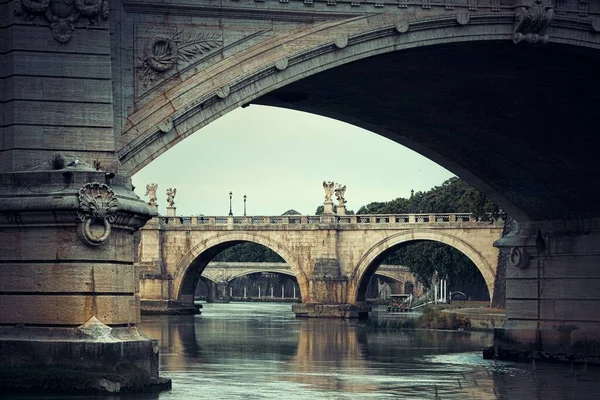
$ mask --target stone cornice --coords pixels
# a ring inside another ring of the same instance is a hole
[[[514,0],[510,2],[494,2],[486,1],[483,5],[480,0],[466,2],[449,0],[445,2],[432,3],[426,0],[384,0],[380,1],[368,0],[338,0],[334,1],[318,0],[224,0],[217,7],[212,0],[172,0],[167,2],[159,0],[123,0],[122,4],[127,12],[150,14],[164,14],[168,11],[169,15],[195,15],[214,18],[286,20],[284,21],[319,21],[335,19],[358,15],[390,13],[401,14],[439,14],[466,11],[471,13],[508,12],[514,13],[516,8],[529,6],[531,2],[520,0]],[[577,0],[568,0],[558,6],[551,2],[552,6],[559,15],[582,19],[600,18],[600,10],[582,10]]]
[[[110,188],[118,199],[118,209],[115,213],[113,227],[136,230],[140,228],[151,216],[149,207],[133,193],[129,178],[111,175],[103,172],[59,170],[19,173],[6,173],[0,174],[0,227],[9,228],[26,225],[49,226],[74,226],[79,223],[78,214],[80,208],[79,189],[89,182],[108,182]]]
[[[366,31],[359,32],[346,37],[347,42],[342,47],[351,47],[358,44],[397,35],[409,31],[413,32],[450,27],[466,24],[470,26],[481,25],[513,25],[516,16],[513,11],[508,12],[504,11],[485,14],[479,13],[471,15],[458,12],[433,15],[416,19],[402,19],[395,25],[388,24]],[[205,94],[189,103],[185,108],[178,110],[169,119],[170,123],[177,125],[199,113],[204,109],[240,90],[260,80],[277,73],[281,69],[275,64],[265,64],[262,68],[228,81],[226,85]],[[162,136],[164,132],[157,127],[153,132],[146,132],[123,146],[119,152],[119,158],[123,164]],[[333,52],[339,49],[338,45],[332,41],[325,41],[317,46],[299,51],[286,57],[285,69],[315,58],[327,53]],[[567,17],[558,15],[552,22],[552,27],[582,30],[587,31],[595,31],[592,20]],[[228,93],[224,96],[218,92],[223,89]]]

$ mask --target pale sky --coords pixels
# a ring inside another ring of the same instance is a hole
[[[227,215],[229,211],[229,191],[233,192],[232,207],[234,215],[243,215],[243,195],[247,194],[247,215],[279,215],[292,208],[304,215],[313,215],[324,199],[323,180],[332,181],[346,185],[347,208],[356,211],[363,205],[376,201],[387,201],[400,197],[408,197],[411,190],[428,190],[454,175],[440,166],[407,148],[374,133],[339,121],[307,113],[272,107],[253,105],[231,112],[198,131],[166,152],[132,177],[137,195],[147,201],[149,197],[144,197],[147,183],[157,183],[159,214],[166,215],[166,188],[176,188],[175,205],[179,216],[202,214],[208,216]]]

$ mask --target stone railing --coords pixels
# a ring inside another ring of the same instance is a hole
[[[428,213],[426,214],[386,214],[368,215],[364,214],[358,215],[332,215],[310,216],[301,215],[267,216],[178,216],[172,217],[162,216],[158,217],[163,224],[170,225],[279,225],[292,225],[341,224],[366,224],[370,225],[383,224],[410,224],[477,223],[476,219],[469,213]]]

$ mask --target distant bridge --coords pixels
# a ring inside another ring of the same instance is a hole
[[[226,286],[236,279],[244,276],[256,273],[273,273],[286,275],[296,278],[291,269],[286,263],[280,262],[210,262],[204,270],[202,274],[201,279],[207,287],[209,298],[219,297],[221,293],[215,287],[220,284]],[[407,267],[399,265],[380,265],[377,269],[374,276],[388,285],[393,293],[399,293],[412,292],[418,294],[422,293],[422,287],[418,282],[415,276],[411,273]],[[225,291],[223,294],[227,296],[229,292]]]
[[[470,214],[439,213],[434,214],[361,215],[279,216],[155,217],[141,231],[138,262],[141,280],[140,291],[142,306],[162,304],[164,311],[193,308],[193,295],[201,275],[211,274],[207,268],[212,259],[224,249],[245,241],[261,244],[271,249],[285,260],[287,267],[278,272],[295,275],[304,305],[295,309],[301,315],[306,308],[317,314],[341,313],[346,315],[346,311],[339,311],[339,304],[360,304],[365,300],[368,283],[384,258],[393,250],[407,243],[426,240],[444,243],[461,251],[474,263],[484,278],[491,298],[493,294],[498,252],[492,243],[501,236],[502,224],[475,221]],[[227,273],[242,275],[249,271],[230,269]],[[319,304],[319,311],[314,311],[313,304]],[[329,310],[321,305],[333,306]]]

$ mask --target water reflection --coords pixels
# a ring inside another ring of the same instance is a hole
[[[600,369],[541,364],[533,365],[482,360],[480,350],[492,342],[492,334],[478,332],[404,331],[382,329],[373,321],[295,319],[288,304],[206,304],[202,316],[150,317],[143,320],[147,334],[160,340],[162,374],[173,378],[173,391],[148,398],[173,399],[245,399],[370,398],[445,399],[596,399],[600,383]]]

